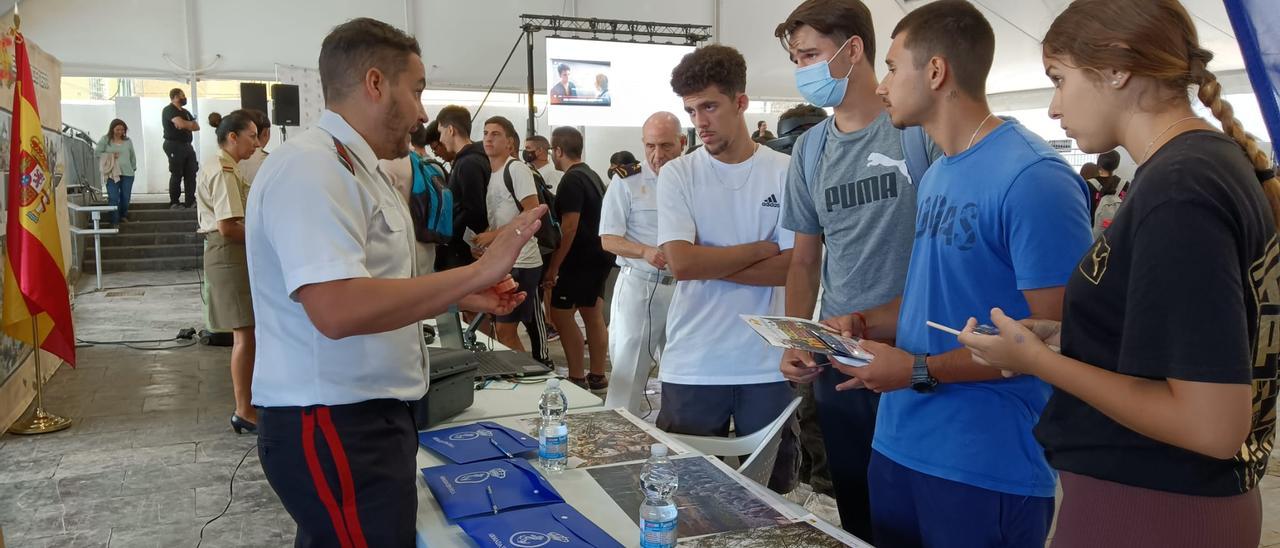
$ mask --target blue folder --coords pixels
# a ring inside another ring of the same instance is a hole
[[[567,504],[559,503],[463,520],[458,524],[479,547],[532,548],[546,546],[558,548],[624,548],[618,542]]]
[[[495,459],[511,458],[538,449],[538,441],[530,436],[488,421],[466,425],[420,433],[419,438],[420,445],[441,455],[454,463],[462,464]]]
[[[562,502],[563,498],[558,493],[525,459],[504,459],[464,464],[438,466],[422,469],[422,473],[430,490],[440,505],[446,517],[451,521],[484,514],[494,514],[508,509]]]

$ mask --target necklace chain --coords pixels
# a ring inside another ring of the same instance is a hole
[[[1199,116],[1190,116],[1178,120],[1169,125],[1168,127],[1149,142],[1143,154],[1143,162],[1145,163],[1149,159],[1152,146],[1162,137],[1175,127],[1183,122],[1199,118]]]
[[[974,131],[968,144],[965,149],[966,151],[971,148],[975,140],[977,135],[980,131],[985,125],[987,121],[991,119],[994,114],[990,112],[982,121]]]
[[[759,143],[753,143],[752,153],[750,158],[751,164],[748,169],[747,175],[744,179],[744,183],[749,180],[752,173],[753,173],[755,162],[755,153],[758,151]],[[713,163],[712,170],[713,174],[722,187],[731,188],[724,182],[719,173],[715,168]],[[741,186],[737,187],[731,187],[734,189],[740,188]]]

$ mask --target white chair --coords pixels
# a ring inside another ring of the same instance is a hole
[[[762,485],[767,485],[775,463],[783,429],[794,414],[801,402],[801,398],[796,397],[771,424],[747,436],[729,438],[725,437],[699,436],[669,433],[671,437],[691,447],[700,453],[720,457],[739,457],[750,455],[738,468],[739,473]]]

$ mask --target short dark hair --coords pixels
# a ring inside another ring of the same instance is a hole
[[[423,137],[427,144],[440,142],[441,138],[438,124],[438,120],[433,120],[424,127]]]
[[[538,135],[533,135],[526,138],[526,141],[534,143],[536,146],[542,150],[548,150],[552,147],[550,143],[545,136]]]
[[[685,55],[672,72],[671,85],[674,92],[681,97],[699,92],[711,86],[715,86],[723,93],[730,96],[746,91],[746,63],[742,54],[732,47],[716,44],[705,46]]]
[[[564,63],[562,63],[557,66],[557,73],[562,74],[571,70],[570,66]]]
[[[903,46],[911,52],[916,68],[921,68],[932,57],[939,56],[945,59],[955,77],[956,85],[961,91],[974,98],[985,97],[986,82],[993,62],[995,43],[994,33],[990,24],[980,11],[965,0],[939,0],[916,9],[905,16],[896,26],[891,36],[896,38],[900,33],[908,33]]]
[[[229,135],[233,133],[238,133],[247,129],[254,123],[251,115],[245,109],[240,109],[223,116],[216,112],[211,113],[208,117],[209,125],[215,129],[218,145],[224,144],[227,140]]]
[[[421,124],[417,124],[410,132],[410,141],[413,146],[421,148],[425,148],[430,141],[427,140],[427,129]]]
[[[576,160],[581,159],[584,147],[584,140],[582,135],[576,128],[568,126],[556,127],[552,132],[551,147],[560,149],[566,157]]]
[[[456,105],[447,105],[440,110],[437,114],[435,123],[437,123],[439,128],[447,127],[451,127],[470,138],[472,130],[472,120],[471,115],[468,110],[464,107]]]
[[[172,88],[169,93],[169,98],[172,100],[179,95],[184,94],[184,91],[180,88]]]
[[[616,165],[630,165],[639,163],[634,154],[629,151],[623,150],[614,153],[610,158],[610,163]]]
[[[259,135],[261,135],[263,131],[270,129],[271,125],[270,119],[266,113],[257,109],[243,109],[246,114],[250,116],[251,119],[257,127]]]
[[[863,45],[865,59],[874,65],[875,39],[872,15],[868,7],[860,0],[807,0],[793,10],[786,20],[778,25],[775,30],[775,36],[781,41],[784,48],[788,48],[792,33],[801,26],[808,26],[840,45],[852,37],[859,37]]]
[[[337,26],[323,39],[319,57],[319,70],[324,100],[331,101],[342,99],[357,83],[362,81],[369,69],[376,68],[394,82],[398,79],[410,54],[421,56],[421,49],[415,38],[386,23],[370,18],[357,18]]]
[[[493,116],[485,121],[484,125],[496,124],[502,127],[505,134],[511,139],[518,139],[518,134],[512,122],[504,116]]]
[[[1120,155],[1118,151],[1113,149],[1113,150],[1100,154],[1097,159],[1097,167],[1112,174],[1119,166],[1120,162]]]
[[[757,124],[757,128],[761,127],[761,126],[766,124],[767,122],[763,120],[759,120]]]

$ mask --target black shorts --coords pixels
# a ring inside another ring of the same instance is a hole
[[[553,308],[569,310],[576,308],[595,307],[599,298],[603,298],[604,291],[607,280],[612,268],[608,267],[580,267],[576,268],[566,267],[561,270],[552,291],[551,304]]]
[[[528,323],[534,320],[536,310],[540,305],[539,295],[543,266],[531,268],[513,268],[511,272],[512,279],[519,285],[517,291],[526,292],[526,300],[516,307],[511,314],[496,317],[496,321],[500,323]]]

